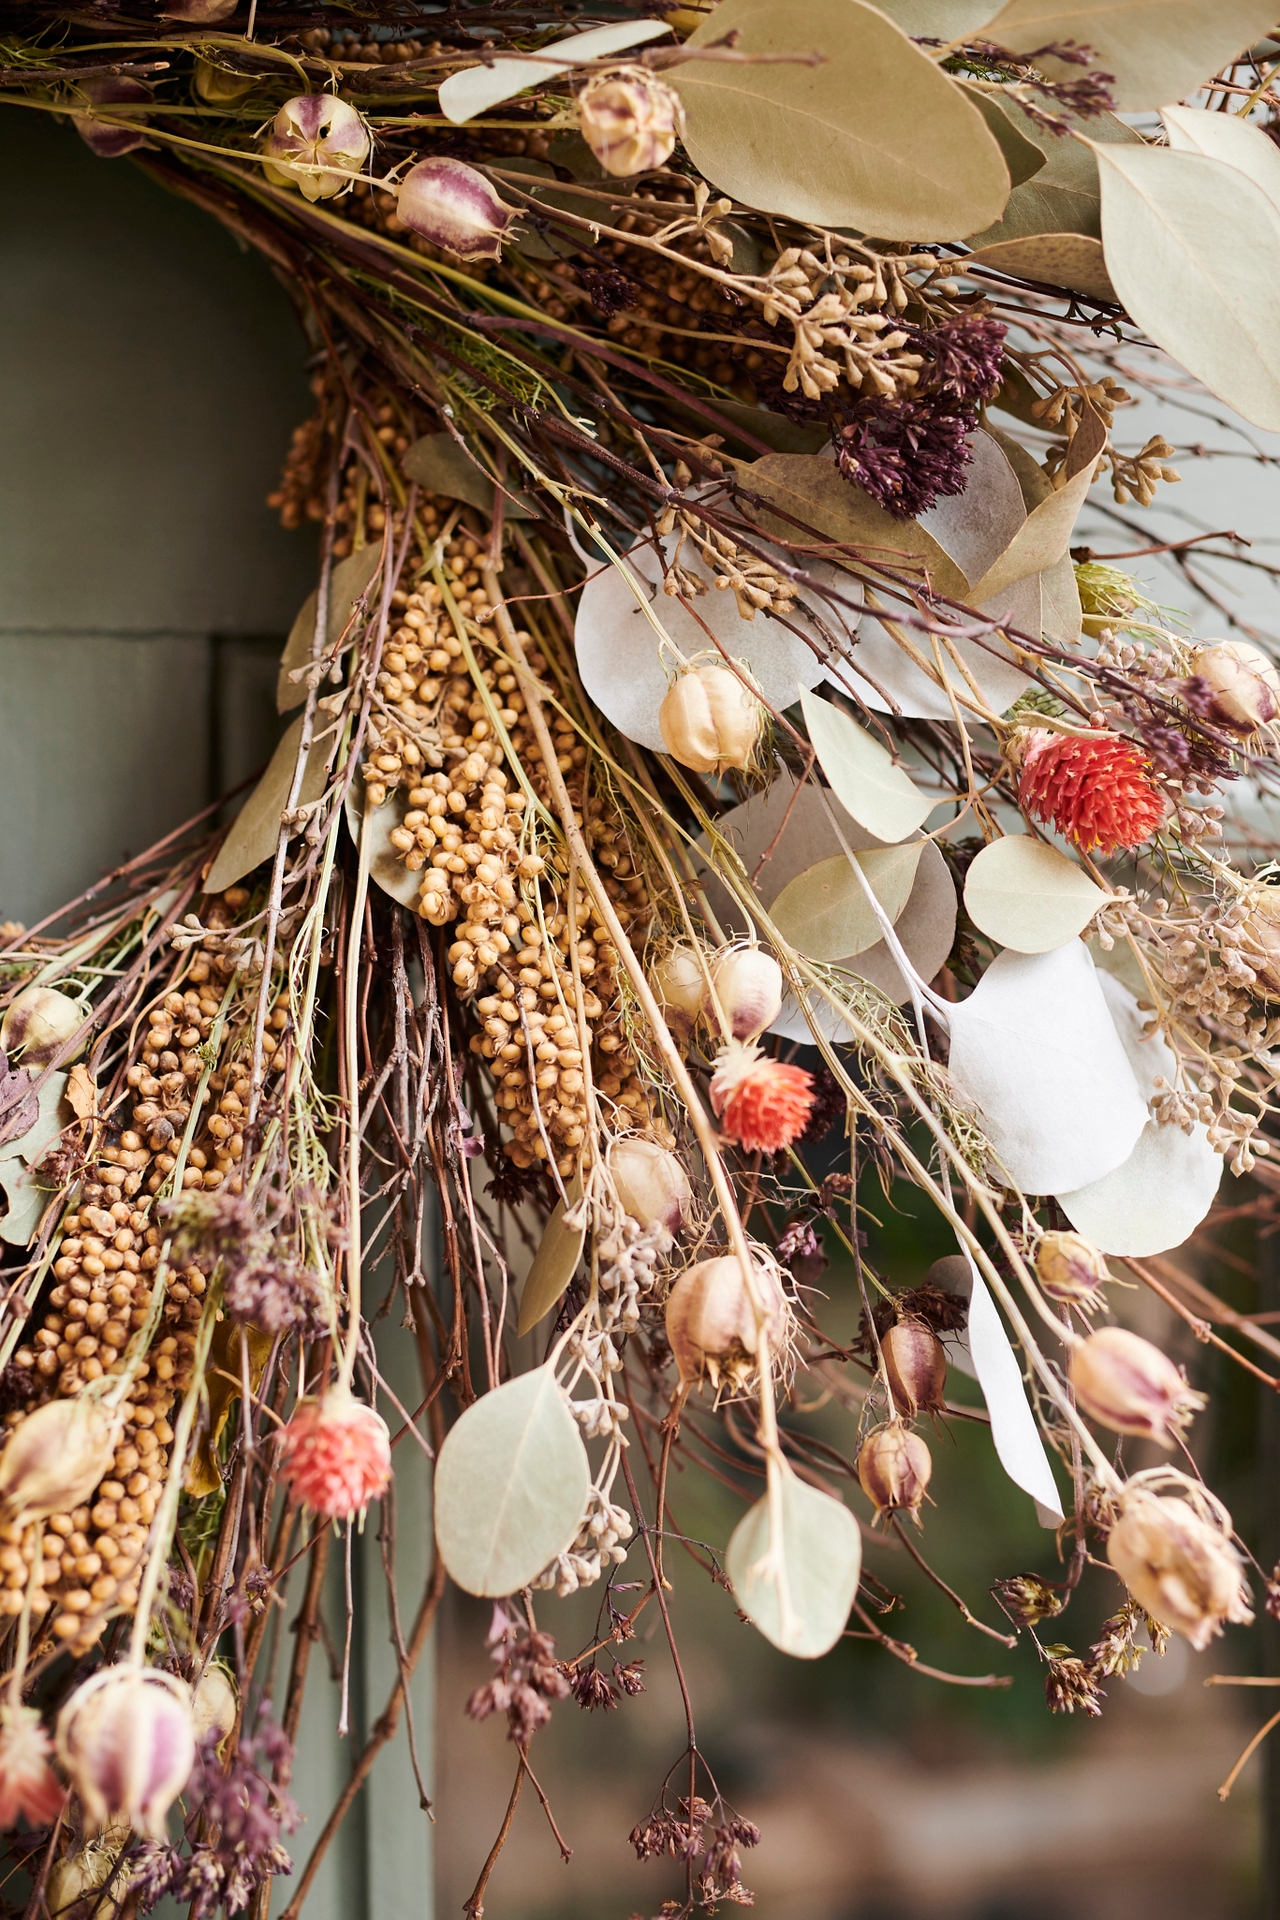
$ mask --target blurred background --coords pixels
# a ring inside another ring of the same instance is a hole
[[[314,541],[282,533],[265,504],[293,428],[309,411],[305,345],[284,289],[208,220],[162,193],[127,163],[93,160],[71,130],[15,113],[0,128],[5,269],[0,298],[0,917],[31,922],[248,776],[267,758],[278,725],[271,696],[281,639],[313,581]],[[1277,1920],[1280,1882],[1266,1858],[1280,1769],[1256,1756],[1224,1806],[1215,1792],[1274,1695],[1202,1684],[1207,1674],[1280,1672],[1269,1629],[1236,1630],[1202,1657],[1178,1643],[1110,1683],[1101,1719],[1049,1715],[1033,1648],[1008,1649],[971,1628],[893,1539],[868,1537],[866,1568],[901,1602],[880,1624],[929,1666],[967,1680],[1007,1676],[1008,1687],[947,1684],[854,1639],[815,1666],[784,1660],[738,1619],[730,1595],[673,1544],[670,1607],[703,1755],[725,1797],[763,1836],[742,1867],[763,1920]],[[608,1713],[561,1702],[531,1756],[573,1860],[566,1868],[535,1796],[526,1790],[484,1901],[492,1920],[649,1920],[680,1885],[671,1862],[638,1863],[629,1839],[686,1746],[682,1698],[653,1607],[617,1657],[644,1662],[645,1691]],[[502,1820],[516,1761],[502,1722],[467,1719],[466,1698],[489,1677],[486,1609],[452,1595],[418,1702],[420,1745],[435,1723],[435,1827],[427,1834],[405,1781],[404,1738],[383,1757],[347,1843],[317,1887],[315,1920],[459,1914]],[[1123,560],[1157,600],[1189,611],[1202,635],[1224,632],[1218,597],[1264,635],[1276,626],[1277,446],[1182,395],[1144,400],[1122,438],[1136,447],[1158,428],[1177,444],[1219,447],[1131,531],[1091,508],[1080,535],[1099,556],[1221,528],[1252,536],[1251,566],[1197,562],[1200,586],[1159,555]],[[934,1567],[989,1627],[1005,1625],[988,1589],[1001,1576],[1059,1573],[1053,1540],[999,1469],[981,1420],[951,1419],[928,1436],[936,1468],[921,1544]],[[1274,1399],[1149,1296],[1131,1295],[1124,1316],[1190,1367],[1214,1399],[1194,1427],[1196,1456],[1268,1567],[1279,1557],[1280,1438]],[[1272,1242],[1238,1220],[1178,1257],[1242,1313],[1280,1313]],[[946,1246],[902,1192],[890,1207],[874,1186],[864,1195],[872,1261],[895,1285],[914,1285]],[[309,1817],[294,1846],[302,1859],[346,1767],[322,1686],[309,1713],[298,1779]],[[674,1515],[689,1540],[721,1548],[742,1510],[741,1495],[693,1471],[672,1485]],[[599,1589],[565,1602],[541,1595],[537,1612],[565,1657],[604,1637]],[[1084,1653],[1121,1596],[1114,1579],[1091,1573],[1064,1620],[1045,1631]],[[856,1323],[850,1275],[834,1260],[819,1281],[821,1318],[847,1335]],[[387,1650],[369,1648],[359,1718],[369,1726],[386,1695]],[[804,1414],[814,1432],[848,1448],[850,1417],[831,1403]],[[430,1526],[424,1493],[400,1517],[426,1551]],[[976,1390],[953,1370],[948,1394],[973,1403]],[[645,1579],[638,1547],[617,1579]]]

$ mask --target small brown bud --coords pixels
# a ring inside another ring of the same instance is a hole
[[[1174,1470],[1158,1468],[1131,1478],[1117,1498],[1117,1519],[1107,1539],[1107,1556],[1137,1603],[1159,1623],[1184,1635],[1195,1650],[1202,1651],[1225,1623],[1248,1624],[1253,1619],[1243,1564],[1231,1541],[1232,1521],[1224,1508],[1208,1491]],[[1174,1486],[1182,1498],[1154,1490]]]
[[[885,1368],[895,1407],[907,1420],[914,1419],[919,1411],[942,1410],[946,1371],[946,1352],[937,1336],[922,1320],[907,1318],[894,1323],[880,1339]]]
[[[1209,718],[1225,729],[1245,739],[1280,716],[1280,673],[1266,654],[1248,642],[1230,640],[1199,647],[1192,656],[1192,672],[1207,682],[1212,690]]]
[[[664,166],[683,130],[684,114],[681,99],[672,87],[643,68],[627,66],[592,77],[579,95],[580,124],[584,140],[606,173],[622,178]]]
[[[669,753],[682,765],[698,773],[721,773],[729,769],[745,769],[753,764],[761,738],[765,714],[758,698],[736,673],[725,666],[706,662],[681,671],[668,690],[659,709],[659,726]]]
[[[875,1507],[877,1520],[900,1512],[908,1513],[920,1525],[919,1512],[932,1472],[931,1456],[924,1440],[895,1420],[869,1433],[858,1454],[857,1471],[861,1487]]]
[[[608,1164],[616,1186],[618,1198],[626,1214],[646,1230],[660,1229],[671,1238],[678,1234],[690,1211],[692,1196],[688,1175],[675,1154],[653,1141],[634,1135],[625,1135],[613,1141],[608,1154]]]
[[[703,1010],[710,1024],[717,1025],[716,1000],[727,1024],[726,1040],[753,1041],[779,1017],[783,996],[783,976],[778,961],[755,945],[728,948],[713,962],[711,971],[714,995],[704,986]]]
[[[682,1271],[673,1286],[666,1305],[666,1335],[678,1367],[681,1385],[687,1387],[708,1378],[718,1394],[723,1384],[733,1394],[748,1391],[756,1378],[755,1357],[759,1349],[757,1319],[738,1256],[727,1254],[706,1259]],[[767,1337],[772,1354],[777,1355],[788,1341],[793,1317],[774,1267],[756,1257],[751,1267],[756,1291],[765,1308]]]
[[[1105,1303],[1100,1288],[1111,1279],[1104,1257],[1094,1246],[1078,1234],[1070,1231],[1051,1231],[1044,1234],[1035,1250],[1035,1272],[1045,1293],[1058,1303],[1077,1306],[1086,1311],[1095,1311]]]
[[[1114,1431],[1152,1438],[1167,1448],[1206,1399],[1190,1389],[1181,1371],[1159,1349],[1141,1337],[1119,1327],[1105,1327],[1080,1343],[1072,1350],[1069,1372],[1080,1408],[1092,1418]]]

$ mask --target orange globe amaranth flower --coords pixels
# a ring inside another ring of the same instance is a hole
[[[745,1046],[735,1042],[726,1047],[717,1058],[710,1089],[712,1105],[726,1136],[748,1151],[775,1152],[788,1147],[807,1127],[814,1101],[814,1079],[806,1070],[771,1058],[755,1046]]]
[[[1163,823],[1168,805],[1150,777],[1150,762],[1139,746],[1106,731],[1086,736],[1055,735],[1037,729],[1028,740],[1019,787],[1019,801],[1025,812],[1048,824],[1085,851],[1097,850],[1105,855],[1138,845],[1151,837]]]
[[[355,1400],[344,1388],[334,1388],[319,1401],[303,1402],[280,1435],[280,1476],[295,1496],[325,1518],[342,1519],[363,1511],[370,1501],[384,1492],[391,1479],[390,1441],[386,1424],[372,1408]]]

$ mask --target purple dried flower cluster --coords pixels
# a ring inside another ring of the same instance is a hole
[[[812,1286],[816,1284],[827,1264],[823,1243],[812,1217],[803,1217],[791,1221],[784,1229],[776,1245],[776,1254],[781,1265],[788,1269],[797,1283],[803,1286]]]
[[[625,1664],[614,1663],[612,1676],[606,1676],[593,1663],[574,1671],[570,1681],[570,1690],[578,1705],[588,1711],[616,1709],[623,1695],[634,1697],[645,1690],[642,1659]]]
[[[686,1862],[702,1860],[692,1885],[697,1902],[712,1911],[718,1902],[748,1906],[754,1904],[754,1895],[742,1885],[740,1850],[758,1845],[760,1830],[752,1823],[730,1813],[713,1825],[714,1809],[698,1796],[691,1801],[681,1798],[675,1810],[662,1806],[629,1835],[639,1860],[665,1856]]]
[[[243,1195],[224,1190],[211,1194],[186,1195],[161,1209],[176,1231],[180,1255],[210,1267],[221,1263],[226,1310],[234,1320],[246,1321],[270,1334],[298,1329],[313,1335],[324,1331],[315,1278],[286,1246],[288,1202],[280,1197],[273,1202],[259,1194],[256,1204]],[[324,1226],[327,1239],[335,1238],[326,1209]],[[297,1203],[304,1207],[310,1203],[304,1194]]]
[[[554,1638],[544,1632],[524,1628],[497,1603],[486,1643],[499,1675],[471,1695],[465,1709],[470,1718],[481,1720],[498,1711],[507,1713],[511,1739],[523,1750],[537,1729],[547,1723],[552,1715],[549,1702],[566,1697],[571,1691],[571,1681],[556,1658]]]
[[[578,267],[577,278],[590,297],[597,311],[607,318],[636,306],[641,298],[641,288],[627,275],[615,268],[601,269]]]
[[[292,1761],[292,1745],[263,1702],[251,1737],[242,1737],[235,1757],[225,1767],[218,1757],[219,1734],[212,1732],[203,1741],[187,1791],[191,1811],[185,1825],[190,1852],[184,1856],[178,1847],[147,1845],[136,1863],[131,1884],[140,1911],[149,1911],[165,1893],[190,1905],[191,1920],[204,1920],[222,1907],[229,1915],[245,1910],[257,1888],[271,1876],[291,1873],[292,1862],[279,1837],[297,1826],[302,1815],[279,1781]]]

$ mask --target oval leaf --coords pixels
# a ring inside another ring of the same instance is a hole
[[[1001,219],[983,232],[968,236],[968,244],[976,250],[1013,240],[1058,233],[1100,237],[1100,193],[1097,166],[1091,146],[1071,137],[1059,136],[1039,125],[1014,100],[990,93],[985,98],[1005,116],[1019,135],[1041,148],[1046,164],[1029,180],[1013,189]],[[1125,142],[1139,146],[1142,138],[1115,115],[1104,114],[1073,122],[1090,142]],[[1059,115],[1072,124],[1072,115]]]
[[[1216,395],[1259,427],[1280,430],[1280,356],[1275,323],[1276,286],[1280,280],[1280,215],[1265,191],[1237,169],[1201,154],[1159,148],[1095,147],[1102,184],[1103,239],[1108,267],[1120,298],[1137,325]]]
[[[1181,107],[1164,107],[1162,113],[1171,146],[1175,151],[1197,152],[1219,160],[1245,174],[1265,192],[1274,205],[1280,208],[1280,149],[1260,127],[1241,119],[1234,113],[1209,112]]]
[[[801,11],[781,0],[723,0],[686,43],[686,51],[737,33],[742,52],[794,53],[812,48],[827,55],[822,65],[688,62],[671,75],[687,111],[686,147],[695,165],[711,182],[748,206],[825,226],[849,227],[887,239],[957,239],[998,218],[1010,191],[1010,177],[998,144],[964,91],[879,11],[859,0],[810,0]]]
[[[1072,861],[1052,846],[1024,834],[1007,836],[984,848],[972,862],[965,881],[964,906],[977,927],[1002,946],[1027,954],[1045,953],[1077,937],[1109,897]]]
[[[1060,1499],[1043,1442],[1028,1401],[1020,1364],[986,1284],[967,1253],[965,1257],[972,1283],[968,1321],[969,1354],[991,1418],[992,1438],[999,1460],[1009,1478],[1032,1497],[1044,1511],[1042,1516],[1050,1525],[1063,1518]]]
[[[559,1200],[549,1219],[525,1281],[520,1302],[517,1329],[519,1336],[528,1333],[559,1301],[578,1266],[585,1242],[585,1228],[572,1229],[564,1225],[565,1204]]]
[[[861,1568],[861,1539],[856,1519],[839,1501],[803,1483],[786,1466],[777,1469],[782,1541],[771,1540],[770,1500],[767,1495],[755,1504],[737,1525],[726,1550],[725,1564],[737,1602],[767,1640],[782,1651],[798,1658],[815,1659],[828,1652],[841,1638],[857,1591]]]
[[[1030,513],[1011,542],[972,591],[978,604],[1007,595],[1011,588],[1031,575],[1043,573],[1060,562],[1068,552],[1072,531],[1096,470],[1096,455],[1084,468],[1071,477]]]
[[[1034,64],[1056,79],[1079,78],[1080,68],[1038,51],[1051,43],[1073,42],[1093,49],[1093,65],[1113,77],[1108,90],[1122,112],[1160,107],[1190,94],[1275,25],[1275,8],[1268,0],[1218,0],[1210,6],[1203,0],[1011,0],[983,29],[983,39],[1014,52],[1038,54]]]
[[[857,956],[880,941],[883,934],[866,896],[866,891],[843,852],[810,868],[790,882],[774,901],[770,915],[782,936],[799,951],[815,961],[836,961]],[[917,840],[883,850],[867,850],[854,856],[890,922],[897,922],[908,902],[925,842]]]
[[[1216,1196],[1224,1168],[1223,1158],[1210,1146],[1206,1127],[1197,1123],[1189,1136],[1176,1124],[1159,1125],[1150,1120],[1129,1157],[1109,1175],[1087,1186],[1054,1196],[1073,1226],[1105,1254],[1138,1258],[1171,1251],[1189,1239],[1209,1211]]]
[[[810,740],[832,789],[853,818],[877,838],[887,842],[899,842],[920,827],[936,802],[918,789],[903,768],[895,763],[885,748],[841,710],[810,692],[803,692],[801,704]]]
[[[1113,1021],[1088,949],[1076,939],[1050,952],[1029,956],[1008,949],[998,956],[968,999],[948,1008],[951,1074],[980,1107],[989,1141],[1011,1180],[1026,1194],[1053,1194],[1102,1178],[1129,1156],[1148,1119],[1147,1107]]]
[[[495,495],[494,483],[480,465],[466,454],[451,435],[446,432],[423,436],[411,445],[402,457],[401,465],[407,476],[435,495],[462,501],[487,514],[492,514]],[[504,512],[506,518],[523,520],[536,516],[537,510],[526,494],[512,489],[506,494]]]
[[[1117,303],[1117,293],[1106,269],[1102,242],[1093,236],[1080,233],[1048,233],[998,241],[972,252],[961,264],[963,268],[984,267],[1016,278],[1064,288],[1102,302]]]
[[[493,1389],[467,1409],[446,1437],[437,1464],[434,1489],[436,1538],[447,1570],[458,1586],[476,1596],[498,1598],[523,1588],[572,1543],[585,1511],[591,1481],[586,1451],[564,1393],[547,1365]]]
[[[577,63],[607,57],[663,35],[669,30],[664,20],[620,21],[575,34],[543,47],[540,60],[501,59],[467,68],[449,76],[439,87],[439,107],[449,120],[459,125],[530,88],[566,73]]]
[[[368,588],[377,570],[382,551],[381,545],[375,541],[335,564],[331,572],[327,645],[334,646],[345,630],[356,601]],[[319,593],[313,591],[295,619],[281,659],[277,687],[277,709],[281,714],[305,703],[308,689],[303,678],[293,679],[292,674],[312,660]]]
[[[281,816],[288,802],[305,719],[300,715],[280,740],[264,774],[235,819],[204,882],[205,893],[219,893],[235,883],[276,853],[281,826]],[[327,777],[324,745],[312,745],[298,795],[298,806],[309,804],[323,793]]]

